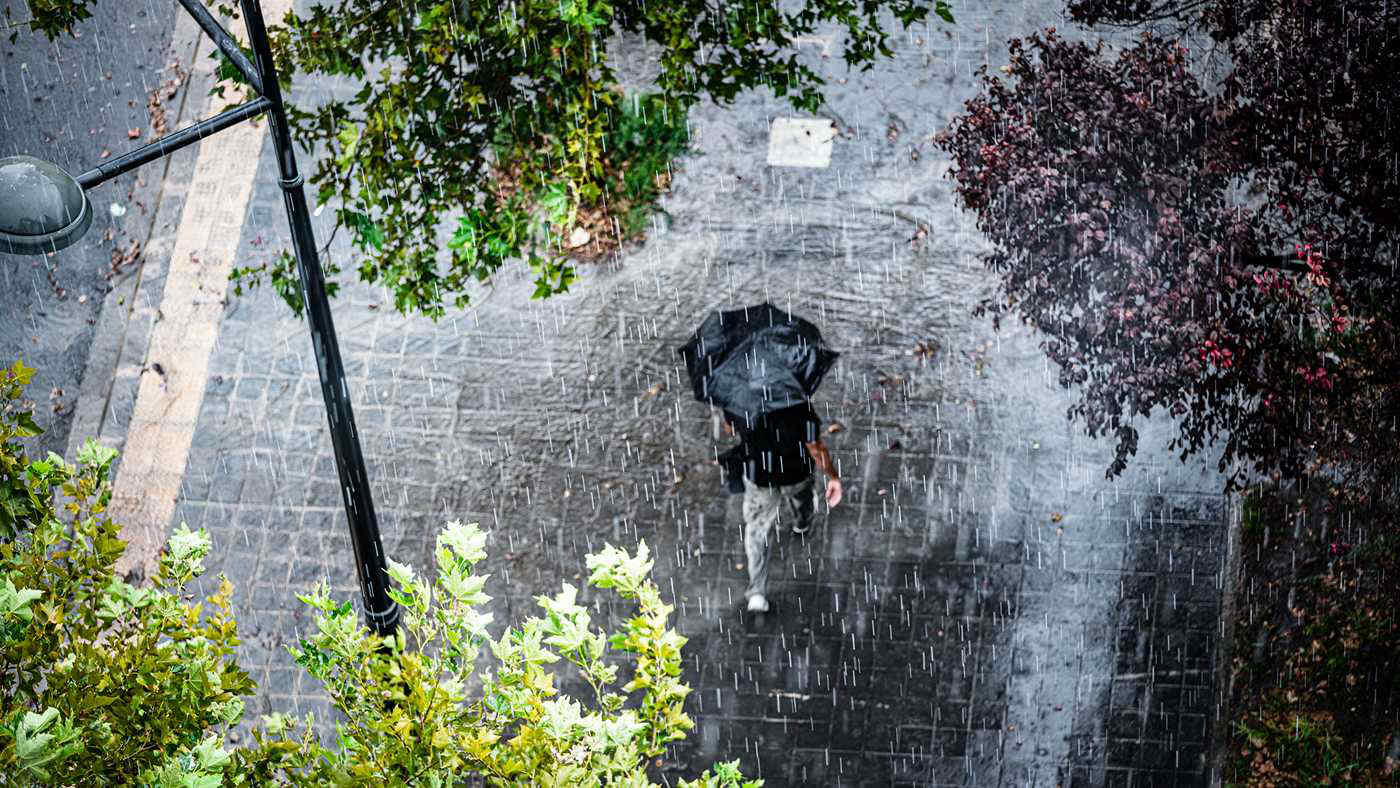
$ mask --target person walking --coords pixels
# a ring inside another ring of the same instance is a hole
[[[731,431],[737,432],[741,442],[736,455],[743,461],[744,497],[743,501],[744,537],[749,583],[745,593],[748,611],[765,613],[769,608],[767,593],[772,535],[779,521],[781,508],[786,504],[795,518],[790,530],[797,535],[806,534],[811,528],[814,506],[812,470],[814,465],[826,475],[825,497],[829,507],[836,507],[842,499],[842,484],[829,452],[821,438],[821,421],[808,402],[751,417],[740,417],[725,410],[725,417]]]
[[[695,399],[723,411],[731,433],[737,430],[741,444],[718,458],[731,491],[738,492],[733,485],[742,478],[745,551],[750,582],[746,592],[748,611],[768,611],[767,590],[770,541],[785,503],[796,518],[792,531],[801,535],[810,528],[814,507],[812,488],[813,463],[827,475],[826,500],[834,508],[841,500],[843,486],[820,435],[821,422],[809,402],[840,354],[827,346],[814,323],[766,303],[709,313],[687,342],[676,350],[684,359]]]

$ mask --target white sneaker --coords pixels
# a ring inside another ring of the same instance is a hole
[[[747,608],[749,612],[766,612],[770,609],[765,596],[762,594],[756,594],[749,597]]]

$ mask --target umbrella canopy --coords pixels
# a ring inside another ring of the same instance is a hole
[[[806,320],[783,311],[767,302],[737,310],[711,312],[686,344],[677,349],[684,358],[696,399],[749,418],[803,403],[811,397],[840,354],[826,347],[816,326]]]

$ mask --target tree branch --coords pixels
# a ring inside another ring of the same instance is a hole
[[[1323,258],[1328,262],[1341,266],[1344,271],[1355,276],[1370,276],[1393,277],[1400,275],[1400,270],[1374,260],[1355,258]],[[1306,264],[1289,255],[1272,255],[1248,254],[1238,258],[1244,265],[1302,273],[1306,273],[1311,270]]]

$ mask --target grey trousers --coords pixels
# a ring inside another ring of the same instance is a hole
[[[746,597],[767,593],[772,534],[779,520],[781,510],[785,503],[799,523],[810,523],[814,510],[814,497],[812,487],[812,480],[809,476],[800,482],[777,487],[764,487],[756,485],[749,478],[744,478],[745,492],[743,500],[744,536],[749,584],[745,593]]]

